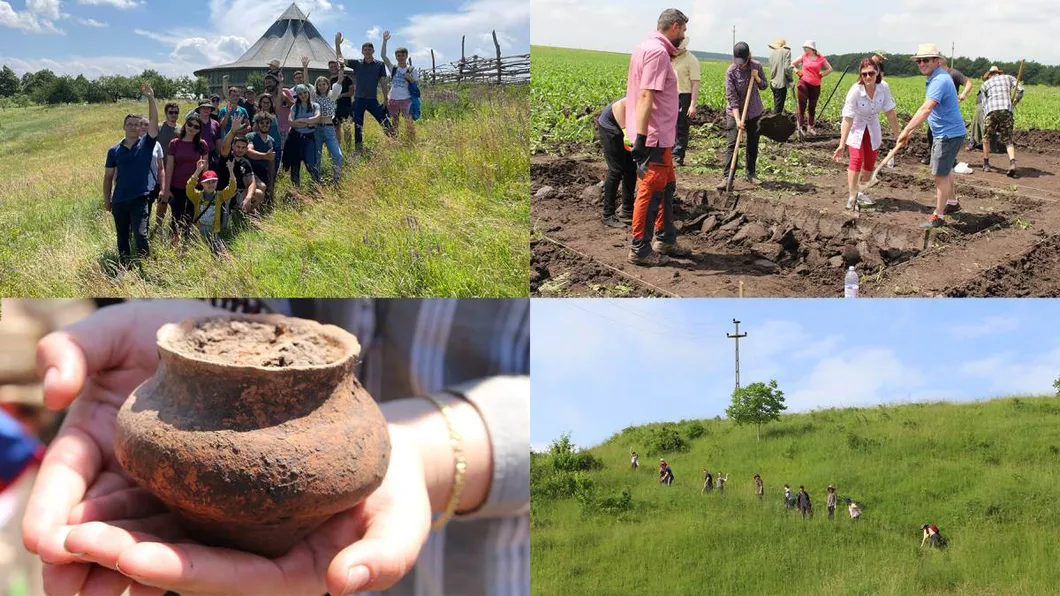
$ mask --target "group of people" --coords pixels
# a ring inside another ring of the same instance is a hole
[[[340,140],[356,154],[362,153],[365,112],[373,116],[388,137],[396,137],[403,119],[409,140],[415,140],[414,120],[419,118],[419,71],[410,64],[407,47],[396,48],[394,64],[386,54],[390,31],[383,33],[382,60],[375,59],[373,42],[362,43],[360,59],[343,59],[341,31],[335,35],[335,56],[328,64],[330,77],[320,76],[309,86],[309,57],[301,57],[302,69],[294,71],[292,87],[285,87],[281,61],[273,59],[264,75],[264,91],[259,96],[253,88],[230,85],[226,75],[222,84],[226,102],[217,93],[181,117],[177,102],[166,103],[161,124],[151,86],[145,83],[140,90],[149,103],[149,115],[128,114],[124,120],[125,138],[108,150],[104,180],[104,206],[114,216],[120,265],[127,268],[133,261],[132,240],[136,247],[136,258],[148,257],[150,213],[156,201],[155,230],[162,229],[168,211],[174,245],[198,231],[219,251],[219,236],[236,213],[251,214],[271,203],[277,176],[285,170],[296,187],[300,186],[302,165],[316,183],[322,182],[321,165],[325,146],[331,159],[333,184],[339,182],[345,160]],[[379,92],[386,98],[385,104],[379,101]]]
[[[678,243],[673,218],[673,200],[676,189],[675,165],[683,165],[688,144],[689,119],[695,115],[695,99],[699,91],[699,67],[695,57],[687,51],[687,16],[678,9],[666,9],[660,16],[655,30],[631,55],[625,95],[606,106],[597,119],[598,135],[608,170],[603,186],[603,224],[617,228],[632,227],[628,262],[642,266],[666,265],[672,257],[690,257],[692,251]],[[970,81],[960,97],[956,94],[957,76],[934,44],[922,44],[913,59],[928,79],[926,101],[903,130],[898,127],[894,98],[884,80],[885,56],[881,51],[860,61],[858,79],[845,95],[840,143],[833,157],[839,162],[845,150],[849,155],[847,209],[874,203],[859,188],[871,178],[883,137],[878,115],[884,114],[898,143],[907,145],[911,133],[927,120],[929,131],[929,162],[936,187],[936,209],[924,227],[942,227],[945,213],[961,209],[954,192],[952,171],[967,132],[958,105],[970,90]],[[733,61],[725,73],[726,118],[728,134],[720,191],[730,187],[730,165],[740,136],[746,138],[744,179],[754,186],[761,183],[756,174],[760,120],[764,110],[759,91],[772,87],[775,112],[782,112],[787,90],[796,76],[798,134],[815,135],[817,103],[823,79],[834,70],[813,39],[804,42],[802,55],[793,60],[784,38],[769,45],[771,77],[767,78],[762,63],[754,59],[747,42],[734,44]],[[1018,81],[994,67],[980,91],[985,137],[997,136],[1007,146],[1010,162],[1007,175],[1016,177],[1014,148],[1011,142],[1013,107],[1023,95]],[[988,143],[984,144],[984,171],[991,171]]]

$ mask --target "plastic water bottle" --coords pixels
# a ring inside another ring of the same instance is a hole
[[[859,278],[854,266],[850,266],[846,274],[844,286],[845,287],[844,296],[846,298],[858,298]]]

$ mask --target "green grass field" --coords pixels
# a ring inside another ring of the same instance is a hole
[[[155,241],[141,272],[116,277],[109,271],[117,253],[113,218],[103,210],[102,181],[106,150],[122,137],[121,123],[126,112],[146,113],[146,102],[105,105],[19,108],[0,111],[0,295],[45,296],[526,296],[529,256],[528,91],[525,85],[500,88],[424,89],[423,117],[417,124],[417,143],[390,142],[373,121],[366,125],[366,143],[372,154],[345,169],[342,185],[307,191],[308,200],[283,202],[276,210],[226,239],[228,254],[217,257],[198,240],[179,252],[167,242]],[[291,187],[285,175],[277,187],[277,198],[286,195]],[[325,171],[330,171],[330,157],[324,156]]]
[[[658,425],[626,429],[589,452],[604,463],[603,470],[574,473],[575,482],[602,507],[586,508],[578,498],[540,498],[552,457],[535,455],[532,464],[532,589],[534,594],[975,594],[1055,594],[1060,578],[1060,497],[1060,399],[1022,397],[967,404],[938,403],[821,411],[788,416],[763,428],[762,441],[755,441],[755,429],[720,420],[702,421],[706,432],[681,453],[650,453],[645,439]],[[783,484],[806,485],[817,516],[805,521],[782,506]],[[921,524],[936,523],[949,544],[945,550],[919,549]],[[700,494],[703,468],[730,475],[725,493]],[[665,456],[675,471],[675,484],[668,488],[657,483],[659,455]],[[825,487],[835,483],[841,504],[833,521],[826,518]],[[847,494],[862,505],[862,520],[853,524],[841,502]],[[752,475],[758,471],[766,484],[764,502],[754,497]],[[641,468],[635,473],[628,468],[631,448],[641,453]],[[632,500],[625,506],[619,494],[628,488]],[[676,424],[682,435],[695,423]]]
[[[531,147],[544,149],[561,143],[591,143],[594,138],[592,118],[609,103],[625,95],[629,55],[614,53],[533,46],[531,52],[532,84]],[[1019,128],[1060,129],[1060,87],[1027,86],[1024,99],[1016,110],[1015,126]],[[724,108],[724,74],[730,63],[701,61],[701,86],[697,104],[719,109]],[[887,77],[887,81],[897,102],[899,114],[911,115],[924,101],[924,77]],[[824,112],[817,115],[822,119],[839,120],[846,92],[856,81],[851,69]],[[822,107],[841,75],[841,70],[824,78],[820,103]],[[962,104],[962,111],[969,122],[975,112],[974,93],[981,81],[976,79],[972,97]],[[772,96],[767,89],[761,96],[766,107],[772,107]],[[789,92],[788,111],[795,107]],[[755,57],[768,63],[768,57]]]

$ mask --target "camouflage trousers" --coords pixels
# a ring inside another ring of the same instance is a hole
[[[987,114],[985,122],[984,137],[988,139],[996,134],[1000,143],[1007,145],[1012,144],[1013,126],[1014,119],[1013,114],[1010,110],[1001,109],[993,111]]]

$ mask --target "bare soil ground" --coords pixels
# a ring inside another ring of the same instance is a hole
[[[577,295],[784,296],[832,297],[842,295],[845,266],[856,265],[861,277],[862,296],[1058,296],[1060,287],[1060,131],[1016,131],[1018,179],[981,171],[982,152],[962,150],[958,159],[974,167],[973,174],[957,175],[957,195],[963,209],[946,217],[948,226],[927,232],[919,227],[934,209],[934,188],[928,167],[919,163],[927,148],[924,137],[914,137],[910,148],[898,154],[895,168],[883,168],[880,184],[868,191],[877,204],[857,212],[846,210],[846,164],[831,160],[839,139],[835,129],[822,124],[816,138],[779,144],[764,138],[758,164],[762,184],[755,187],[738,178],[731,196],[714,190],[720,176],[718,151],[721,115],[702,107],[695,121],[696,131],[686,160],[692,166],[679,168],[675,213],[680,242],[694,250],[693,258],[673,260],[669,266],[649,268],[628,264],[629,232],[601,225],[601,185],[607,170],[597,147],[563,148],[567,155],[535,155],[531,164],[532,225],[531,292],[535,296]],[[991,165],[1008,168],[1007,156],[994,154]],[[886,140],[880,155],[891,149]]]

